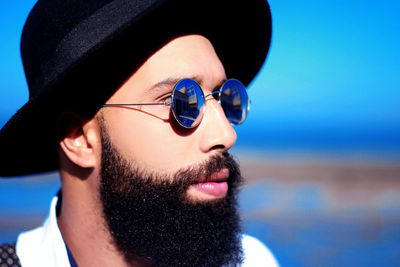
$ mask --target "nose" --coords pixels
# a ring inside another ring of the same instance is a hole
[[[220,104],[212,97],[206,99],[206,109],[202,121],[198,127],[199,139],[199,143],[201,151],[205,153],[215,150],[219,150],[223,152],[230,149],[236,141],[237,137],[236,133],[232,126],[226,117],[224,112]]]

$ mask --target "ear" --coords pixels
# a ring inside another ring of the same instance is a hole
[[[59,144],[62,150],[70,161],[82,168],[92,168],[96,167],[97,157],[97,152],[100,151],[99,147],[100,143],[99,134],[99,130],[97,120],[93,118],[88,120],[74,113],[65,113],[60,116],[59,123],[60,121],[59,134],[60,137]]]

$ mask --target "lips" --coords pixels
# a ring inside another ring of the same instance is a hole
[[[192,185],[192,187],[201,193],[205,194],[214,198],[222,198],[226,196],[228,190],[228,186],[227,181],[229,177],[229,170],[227,169],[223,169],[221,170],[213,173],[208,177],[207,178],[205,182],[200,183]]]

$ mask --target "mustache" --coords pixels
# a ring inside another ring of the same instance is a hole
[[[182,194],[192,185],[206,182],[212,174],[223,169],[228,169],[229,176],[226,182],[228,183],[228,193],[235,193],[230,189],[239,187],[242,183],[242,178],[238,164],[228,151],[215,155],[204,161],[188,167],[184,167],[173,173],[169,174],[156,172],[149,170],[145,170],[124,158],[120,154],[116,152],[108,138],[104,138],[103,142],[102,165],[102,173],[112,173],[113,177],[108,181],[113,188],[121,193],[132,193],[135,191],[140,192],[143,184],[151,184],[155,190],[159,190],[164,192],[171,191]]]
[[[187,186],[195,184],[207,182],[210,176],[214,173],[222,170],[223,169],[228,169],[229,171],[228,183],[238,183],[241,177],[240,170],[238,164],[232,156],[227,152],[225,152],[220,155],[215,155],[203,162],[194,166],[184,168],[179,170],[168,179],[166,179],[167,183],[170,181],[180,182],[182,185]]]

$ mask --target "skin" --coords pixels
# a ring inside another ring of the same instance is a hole
[[[79,266],[127,266],[121,255],[111,243],[111,237],[104,223],[98,192],[101,155],[101,142],[98,116],[102,117],[111,140],[120,153],[127,159],[135,162],[144,169],[159,173],[172,174],[183,167],[194,166],[217,154],[221,154],[232,147],[236,140],[236,133],[225,116],[221,107],[213,97],[207,97],[206,110],[202,121],[199,126],[192,130],[184,130],[176,124],[168,112],[169,108],[164,106],[143,107],[127,108],[103,107],[93,119],[86,120],[75,114],[65,114],[68,132],[60,142],[59,157],[63,196],[61,213],[57,220],[63,237]],[[154,103],[166,96],[173,87],[154,88],[155,85],[167,79],[176,79],[194,77],[199,81],[205,95],[216,89],[226,78],[224,68],[215,52],[211,43],[204,37],[197,35],[189,35],[174,39],[159,50],[146,61],[106,103],[112,104],[119,103]],[[194,201],[211,201],[215,198],[191,186],[187,193],[188,198]]]

